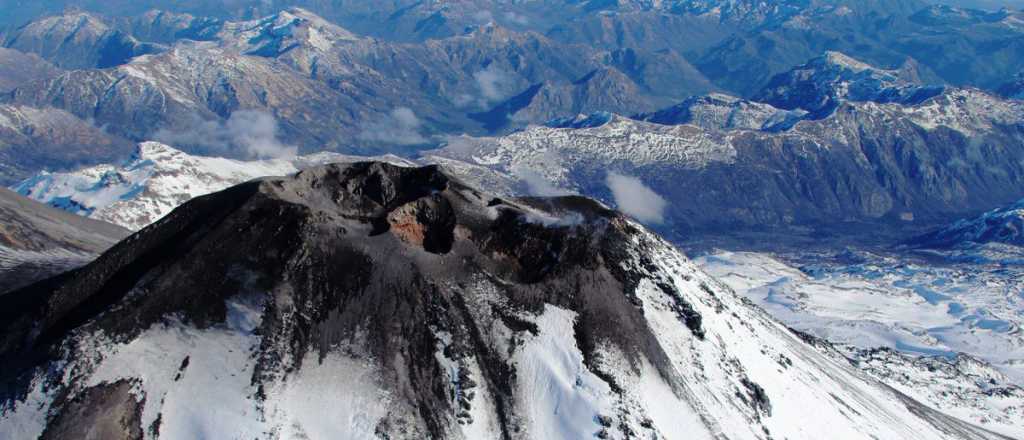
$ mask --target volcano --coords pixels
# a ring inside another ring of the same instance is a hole
[[[843,359],[818,348],[812,338],[793,332],[701,271],[670,244],[623,215],[584,197],[503,199],[464,184],[435,166],[418,168],[365,162],[314,167],[288,177],[258,179],[194,200],[118,244],[87,266],[0,297],[0,437],[6,438],[511,439],[798,439],[802,438],[993,439],[1004,437],[942,414],[866,376]]]

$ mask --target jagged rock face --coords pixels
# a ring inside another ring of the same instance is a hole
[[[198,432],[262,438],[582,438],[808,438],[831,433],[851,437],[908,438],[1000,438],[993,434],[941,415],[861,376],[845,363],[830,359],[702,273],[666,243],[601,204],[579,197],[503,200],[464,185],[432,167],[408,168],[368,162],[314,168],[287,178],[267,178],[193,200],[76,272],[0,297],[0,358],[5,363],[0,433],[16,437],[58,434],[71,425],[121,438],[173,438]]]

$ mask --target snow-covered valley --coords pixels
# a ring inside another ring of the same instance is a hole
[[[932,255],[846,249],[834,252],[783,253],[712,251],[695,259],[701,268],[794,329],[834,343],[836,349],[873,376],[945,412],[1015,437],[1024,436],[1024,392],[1020,387],[1024,379],[1024,265],[990,263],[944,262]]]

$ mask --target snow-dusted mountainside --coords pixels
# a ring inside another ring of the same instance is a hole
[[[876,68],[839,52],[829,51],[822,56],[774,77],[754,99],[782,109],[803,109],[816,119],[827,117],[838,107],[843,100],[856,102],[897,103],[912,105],[920,103],[943,92],[943,86],[928,86],[919,84],[913,65],[909,65],[899,70],[885,70]]]
[[[1018,281],[1024,274],[1020,266],[1003,267],[973,263],[943,264],[933,258],[926,261],[907,255],[886,255],[851,251],[841,254],[774,255],[722,251],[697,258],[701,268],[788,325],[823,339],[815,343],[830,348],[824,339],[837,343],[835,348],[870,375],[944,412],[1016,438],[1024,436],[1024,401],[1020,400],[1024,375],[1020,311],[1024,309],[1024,292]]]
[[[914,246],[929,248],[961,248],[992,243],[1000,243],[1024,248],[1024,199],[1008,207],[992,210],[973,218],[960,220],[946,227],[913,239],[908,243]]]
[[[700,257],[698,261],[702,268],[789,325],[833,342],[851,344],[861,348],[888,347],[914,354],[953,356],[960,352],[987,361],[1019,383],[1024,382],[1024,320],[1020,317],[1024,306],[1024,287],[1018,282],[1024,271],[1021,267],[978,264],[944,264],[939,261],[916,259],[909,255],[887,255],[867,252],[788,254],[778,256],[756,253],[724,251]]]
[[[28,54],[12,49],[0,47],[0,92],[5,92],[28,82],[49,77],[57,74],[59,69],[34,54]]]
[[[581,197],[502,199],[459,183],[433,167],[407,168],[376,163],[314,167],[291,177],[254,181],[189,202],[62,281],[38,285],[0,297],[0,358],[4,362],[0,431],[5,437],[57,439],[86,428],[104,438],[174,438],[243,436],[247,438],[568,438],[765,439],[772,438],[999,439],[1006,438],[940,413],[866,375],[844,360],[813,346],[703,272],[662,239],[598,203]]]
[[[803,110],[784,110],[768,104],[750,101],[723,94],[713,94],[709,95],[692,97],[676,105],[651,113],[636,115],[634,119],[666,125],[690,124],[711,130],[722,129],[742,129],[772,131],[787,130],[806,117],[807,112]]]
[[[71,69],[112,67],[123,63],[132,57],[163,50],[158,46],[139,42],[131,36],[112,28],[98,16],[79,10],[70,10],[63,13],[37,19],[5,35],[0,36],[0,45],[28,53],[33,53],[63,68]]]
[[[844,344],[838,348],[859,368],[871,376],[924,403],[945,413],[1015,438],[1024,437],[1024,391],[1019,380],[1011,379],[985,362],[967,355],[945,356],[912,356],[887,348],[864,349]]]
[[[79,217],[47,206],[0,188],[0,294],[84,264],[129,234],[127,230],[111,224]]]
[[[213,40],[223,27],[225,20],[213,17],[196,15],[170,10],[151,9],[141,14],[132,16],[114,16],[112,22],[112,26],[142,41],[169,46],[182,39],[201,41]]]
[[[276,57],[290,50],[297,49],[312,49],[323,52],[329,51],[336,45],[359,40],[356,35],[301,8],[292,8],[274,15],[251,21],[225,23],[218,35],[219,40],[235,45],[238,51],[247,54],[270,57]]]
[[[334,162],[349,162],[368,159],[332,153],[320,153],[292,158],[245,161],[189,155],[164,144],[145,141],[137,146],[135,154],[122,164],[105,164],[66,173],[42,172],[13,187],[16,192],[33,199],[73,213],[116,224],[132,230],[137,230],[159,219],[178,206],[195,197],[218,191],[254,178],[292,174],[306,167]],[[382,159],[398,163],[411,164],[393,155]]]

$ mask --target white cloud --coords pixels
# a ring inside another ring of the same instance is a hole
[[[411,109],[404,107],[400,107],[393,110],[379,121],[368,124],[358,136],[361,140],[396,145],[410,145],[423,144],[428,142],[427,138],[420,134],[422,123]]]
[[[296,156],[298,147],[285,145],[279,141],[277,137],[278,125],[276,119],[268,113],[251,110],[235,111],[225,125],[229,136],[237,144],[244,147],[250,156],[261,158],[275,158]]]
[[[522,167],[517,167],[512,170],[513,174],[525,184],[530,195],[545,197],[549,197],[562,196],[572,194],[571,192],[559,187],[544,176],[533,169]]]
[[[258,110],[239,110],[232,113],[226,121],[216,120],[203,120],[197,116],[186,127],[171,129],[163,128],[154,133],[153,139],[174,146],[185,146],[202,148],[215,153],[233,153],[255,158],[278,158],[296,156],[297,146],[283,144],[278,138],[278,122],[270,113]]]
[[[492,103],[504,99],[509,96],[509,92],[514,86],[514,80],[509,74],[492,63],[486,68],[475,73],[474,78],[482,98],[488,103]]]
[[[472,18],[477,22],[483,24],[492,23],[494,20],[493,14],[488,10],[480,10],[472,14]]]
[[[526,26],[530,24],[529,18],[521,14],[515,13],[517,12],[505,12],[504,17],[507,22],[522,26]]]
[[[606,178],[606,183],[611,191],[618,209],[624,213],[633,217],[643,223],[659,224],[664,222],[664,211],[667,205],[666,200],[645,185],[637,178],[616,173],[610,171]]]

